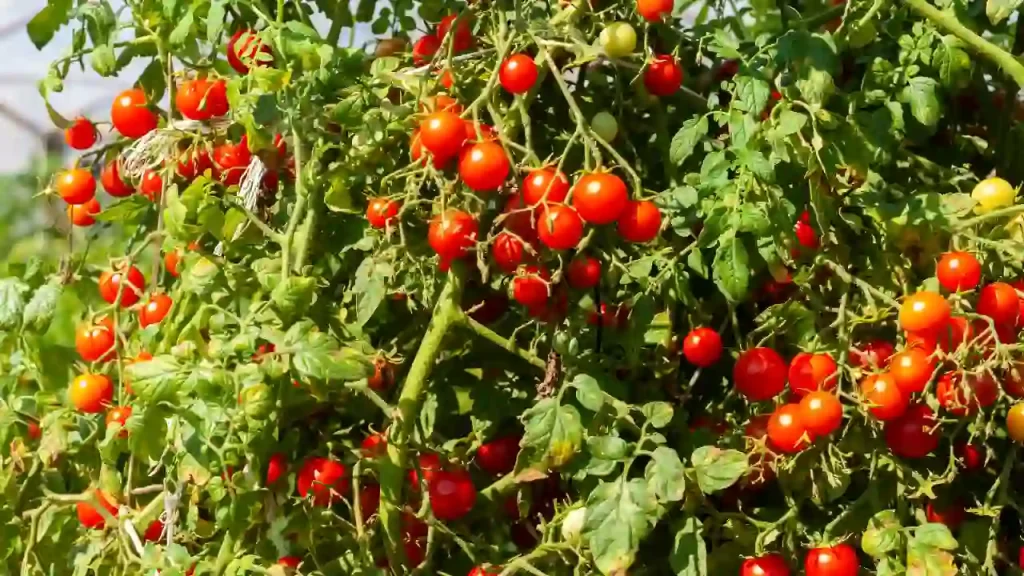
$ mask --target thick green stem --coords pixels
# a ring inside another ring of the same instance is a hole
[[[216,558],[214,569],[214,574],[222,574],[227,566],[235,556],[235,549],[234,538],[230,531],[224,533],[224,537]]]
[[[901,0],[913,10],[930,21],[942,30],[955,36],[974,50],[990,60],[1015,81],[1020,87],[1024,88],[1024,66],[1013,55],[979,35],[962,24],[953,13],[940,10],[931,5],[927,0]]]
[[[1024,205],[1017,204],[1004,208],[993,210],[987,213],[961,221],[954,226],[959,229],[969,228],[985,222],[989,220],[998,219],[1013,216],[1024,213]]]
[[[421,406],[428,387],[428,378],[441,352],[444,337],[461,317],[460,303],[463,285],[461,273],[453,267],[436,305],[429,327],[410,366],[399,397],[396,419],[389,428],[387,462],[383,462],[380,468],[380,487],[381,493],[379,514],[385,535],[385,542],[390,564],[395,571],[404,565],[404,551],[402,547],[400,505],[407,464],[407,447],[412,436]]]
[[[305,207],[308,199],[308,195],[303,186],[302,157],[302,148],[297,129],[292,129],[295,166],[295,186],[297,198],[281,245],[282,249],[282,264],[281,271],[282,279],[287,279],[290,273],[291,260],[291,253],[296,231],[302,218],[306,215]]]
[[[546,361],[528,351],[520,348],[511,340],[504,337],[481,324],[459,310],[458,313],[462,324],[468,329],[487,340],[508,351],[519,356],[521,358],[532,365],[542,370],[546,370]]]

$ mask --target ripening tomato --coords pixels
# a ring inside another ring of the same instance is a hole
[[[532,57],[519,53],[508,56],[503,62],[499,71],[499,79],[502,86],[505,90],[513,94],[521,94],[529,91],[535,83],[538,77],[538,69]]]
[[[175,97],[175,104],[178,110],[185,118],[200,121],[222,116],[228,112],[229,108],[227,97],[226,84],[224,80],[210,80],[202,78],[184,81],[178,88]]]
[[[837,379],[837,365],[830,355],[823,353],[810,353],[800,352],[791,361],[788,372],[789,386],[795,396],[801,397],[810,392],[817,390],[830,390],[836,387]]]
[[[674,6],[674,0],[637,0],[637,4],[636,8],[641,17],[648,21],[653,22],[659,21],[668,16],[671,16]]]
[[[240,29],[234,33],[226,46],[226,54],[229,64],[240,74],[247,74],[252,66],[268,66],[272,60],[272,52],[270,46],[263,42],[255,31],[247,29]]]
[[[386,436],[380,432],[373,432],[365,437],[361,444],[361,453],[364,458],[372,459],[381,457],[385,455],[387,451],[387,443]]]
[[[884,432],[886,443],[894,454],[901,457],[914,459],[923,457],[934,451],[938,447],[940,436],[934,415],[930,408],[923,404],[915,404],[908,407],[902,416],[886,423]]]
[[[398,201],[381,198],[373,198],[369,203],[367,208],[366,217],[371,227],[379,229],[386,228],[394,221],[398,214],[401,205]]]
[[[155,171],[146,169],[141,178],[139,188],[141,194],[153,202],[159,202],[163,189],[163,182],[159,173]]]
[[[564,250],[575,248],[582,238],[584,229],[583,221],[574,209],[564,204],[547,204],[540,211],[537,226],[538,234],[540,241],[553,250]]]
[[[182,255],[180,250],[173,250],[165,253],[164,256],[164,261],[165,267],[169,274],[174,277],[178,277],[180,273],[178,269]]]
[[[521,268],[512,282],[513,299],[528,308],[543,306],[547,302],[549,295],[548,278],[549,276],[547,270],[532,265]]]
[[[944,297],[936,293],[928,291],[920,291],[908,297],[901,306],[899,314],[899,321],[901,326],[905,331],[913,333],[935,333],[948,323],[951,315],[951,307]]]
[[[851,349],[851,358],[856,365],[862,368],[872,368],[877,369],[884,368],[887,364],[894,352],[894,347],[891,343],[881,340],[874,340],[861,345],[859,349]]]
[[[483,567],[479,566],[475,566],[468,574],[467,576],[499,576],[500,572],[500,568],[498,571],[492,571],[488,570]]]
[[[41,437],[42,433],[41,428],[38,422],[34,420],[29,420],[26,424],[28,437],[32,440],[37,440]]]
[[[650,94],[662,97],[671,95],[678,91],[682,83],[683,77],[683,70],[675,56],[664,54],[659,54],[650,62],[644,71],[643,79],[644,85]]]
[[[278,559],[277,564],[283,566],[294,568],[298,568],[302,562],[302,558],[295,556],[283,556]]]
[[[129,89],[118,95],[113,102],[111,112],[111,120],[114,128],[123,136],[130,139],[137,139],[157,128],[158,122],[158,117],[148,106],[148,102],[145,93],[140,89]]]
[[[1006,425],[1008,434],[1011,439],[1018,443],[1024,443],[1024,403],[1017,403],[1010,408],[1007,415]]]
[[[501,269],[507,273],[513,273],[523,261],[525,245],[519,238],[512,234],[505,232],[501,232],[496,236],[492,251],[495,261]]]
[[[140,298],[145,285],[145,278],[136,266],[128,266],[126,274],[119,270],[107,270],[100,274],[99,287],[100,294],[104,301],[113,304],[116,300],[120,291],[120,306],[127,307],[134,305]],[[127,281],[122,290],[121,281],[127,275]]]
[[[75,342],[76,349],[85,362],[106,361],[113,358],[116,341],[114,331],[108,326],[102,322],[91,326],[81,326],[76,333]]]
[[[151,522],[147,527],[143,535],[143,539],[148,542],[159,542],[164,533],[164,523],[158,519]]]
[[[984,466],[985,458],[985,449],[984,445],[972,444],[962,441],[958,441],[954,446],[954,452],[959,464],[967,471],[975,471],[980,469]]]
[[[841,543],[831,547],[820,547],[810,550],[805,559],[805,576],[856,576],[859,572],[859,561],[853,548],[849,544]]]
[[[511,435],[502,437],[483,444],[478,448],[475,458],[476,463],[485,471],[493,475],[503,475],[513,470],[520,448],[520,436]]]
[[[773,553],[758,557],[746,558],[740,568],[740,576],[790,576],[790,570],[788,565],[781,555]]]
[[[595,258],[584,255],[578,255],[569,264],[567,275],[570,286],[577,289],[588,289],[592,288],[598,284],[600,280],[601,268],[600,262]]]
[[[637,37],[635,29],[628,22],[614,22],[605,26],[599,36],[599,42],[605,53],[610,58],[623,58],[632,54],[636,48],[637,44]]]
[[[776,450],[789,454],[800,452],[807,447],[810,436],[801,418],[801,412],[798,404],[785,404],[777,408],[772,414],[768,422],[767,432],[770,445]]]
[[[102,412],[113,399],[113,383],[107,376],[100,374],[91,374],[87,373],[77,376],[71,383],[69,389],[69,396],[73,405],[79,412],[93,414]]]
[[[963,504],[958,501],[949,502],[946,506],[941,507],[934,501],[929,501],[926,506],[926,517],[928,522],[945,524],[950,530],[955,531],[966,518],[966,513]]]
[[[106,164],[101,174],[101,183],[108,194],[115,197],[127,197],[134,193],[134,188],[122,180],[119,173],[118,161],[115,159]]]
[[[455,27],[452,42],[452,47],[455,52],[462,52],[472,47],[473,41],[471,26],[471,16],[467,14],[458,15],[452,14],[443,18],[439,24],[437,30],[437,36],[443,43],[454,23]]]
[[[427,34],[416,41],[413,46],[412,53],[414,64],[418,66],[423,65],[431,61],[441,47],[441,42],[437,35],[433,34]]]
[[[544,201],[551,203],[563,203],[568,195],[570,187],[569,180],[562,172],[548,168],[543,168],[532,171],[523,182],[522,193],[522,200],[526,206],[535,206]]]
[[[67,206],[67,212],[69,220],[74,226],[83,227],[88,227],[96,223],[94,216],[100,213],[101,207],[98,201],[94,197],[83,204]]]
[[[90,171],[80,168],[74,168],[58,173],[54,185],[57,192],[68,205],[81,205],[94,198],[96,185],[95,179]]]
[[[498,138],[492,126],[483,123],[475,122],[471,120],[466,120],[464,124],[466,135],[466,143],[469,144],[480,142],[497,142]]]
[[[375,391],[382,392],[388,390],[394,382],[394,376],[392,364],[386,357],[381,356],[374,359],[374,372],[367,380],[368,386]]]
[[[139,311],[139,322],[141,327],[144,328],[150,325],[160,323],[168,314],[173,303],[173,300],[165,294],[160,293],[152,295],[148,301]]]
[[[1010,369],[1005,373],[1005,377],[1002,385],[1005,392],[1010,396],[1017,399],[1024,398],[1024,363],[1017,363],[1011,365]]]
[[[226,186],[238,185],[252,158],[246,138],[244,136],[238,144],[227,142],[216,147],[213,151],[213,168],[214,176]]]
[[[937,364],[928,352],[920,348],[908,348],[892,357],[889,367],[889,371],[899,389],[907,395],[918,392],[922,392],[932,376]]]
[[[98,133],[93,123],[83,117],[79,117],[73,121],[71,125],[65,129],[64,134],[65,140],[69,147],[76,150],[85,150],[93,146],[96,142],[98,137]]]
[[[184,151],[178,156],[177,171],[178,176],[186,180],[190,181],[203,174],[208,170],[213,169],[213,162],[209,150],[204,148],[193,147]]]
[[[424,148],[440,159],[447,159],[456,156],[461,150],[466,139],[466,132],[464,122],[456,113],[441,109],[426,116],[419,126],[420,142]],[[501,156],[504,157],[503,149]]]
[[[779,354],[771,348],[757,347],[745,351],[740,354],[734,367],[733,374],[734,384],[739,392],[752,401],[762,401],[770,399],[778,395],[786,387],[787,373],[786,364]]]
[[[486,141],[469,145],[461,152],[458,167],[460,178],[471,189],[478,192],[488,192],[498,189],[507,179],[510,169],[510,163],[502,146],[496,142]]]
[[[838,429],[841,424],[843,412],[839,399],[831,392],[820,390],[808,393],[799,403],[799,416],[806,429],[815,436],[826,436]]]
[[[870,412],[878,419],[884,421],[896,418],[903,414],[909,403],[909,396],[901,391],[892,375],[887,373],[869,375],[861,383],[861,395]]]
[[[79,521],[83,527],[92,529],[97,528],[102,529],[105,525],[105,521],[104,517],[94,506],[90,500],[76,503],[76,514]],[[100,504],[111,516],[116,518],[118,514],[118,507],[116,501],[102,490],[96,489],[92,494]]]
[[[625,183],[618,177],[609,173],[593,173],[582,176],[572,189],[572,204],[584,221],[594,224],[607,224],[618,220],[629,204],[629,196]]]
[[[635,243],[643,243],[648,242],[656,238],[660,230],[662,220],[660,211],[653,202],[643,200],[629,202],[618,219],[618,233],[624,240]]]
[[[446,68],[440,71],[439,83],[447,89],[451,89],[454,84],[454,79],[451,71]]]
[[[268,487],[274,485],[287,471],[287,459],[285,455],[281,453],[275,453],[269,457],[266,474],[266,484]]]
[[[118,407],[113,407],[106,413],[105,422],[107,427],[116,422],[122,429],[119,434],[120,437],[128,437],[128,431],[124,428],[132,413],[132,409],[131,406],[120,406]]]
[[[981,266],[977,259],[972,254],[965,252],[949,252],[942,255],[937,265],[936,275],[941,286],[947,290],[953,292],[972,290],[977,287],[981,279],[982,273]]]
[[[475,245],[478,229],[478,225],[476,219],[468,213],[456,210],[450,210],[438,216],[431,221],[428,231],[428,243],[440,257],[443,267],[447,267],[447,262],[465,256],[468,250]]]
[[[475,487],[469,474],[464,470],[442,471],[435,473],[429,484],[430,505],[435,518],[444,521],[450,521],[459,519],[471,511],[475,503],[477,494]]]
[[[327,507],[331,505],[337,495],[343,495],[347,493],[350,487],[345,466],[339,462],[321,457],[310,457],[305,460],[297,476],[297,492],[304,499],[311,494],[315,506]]]
[[[996,282],[984,286],[979,295],[976,309],[978,314],[988,316],[998,325],[1015,326],[1018,320],[1020,309],[1019,299],[1016,291],[1011,285],[1001,282]]]
[[[962,416],[976,412],[978,408],[991,406],[998,399],[999,387],[987,373],[981,376],[970,374],[963,378],[958,374],[946,373],[939,377],[936,387],[936,397],[945,410],[957,416]]]
[[[1014,203],[1016,192],[1012,186],[1004,179],[997,177],[992,177],[979,182],[972,191],[971,196],[977,203],[975,210],[978,214],[983,214],[998,209],[1010,206]]]
[[[699,327],[690,331],[685,337],[683,343],[683,354],[689,362],[697,367],[704,368],[711,366],[720,359],[723,348],[721,338],[716,330],[706,327]]]

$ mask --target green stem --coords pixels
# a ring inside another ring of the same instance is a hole
[[[336,6],[335,12],[332,18],[332,23],[326,39],[326,43],[331,46],[336,46],[340,37],[343,26],[343,17],[348,10],[348,2],[338,2]]]
[[[386,548],[390,564],[394,570],[404,565],[404,551],[401,544],[401,517],[399,508],[407,463],[407,447],[412,436],[422,402],[427,390],[429,375],[441,352],[444,337],[459,320],[461,313],[459,306],[463,285],[462,275],[457,269],[453,268],[438,300],[428,329],[411,364],[398,400],[397,421],[392,423],[388,440],[387,461],[380,466],[380,520],[384,531]]]
[[[282,267],[281,271],[282,279],[287,279],[290,273],[290,265],[291,251],[296,231],[301,220],[304,215],[308,196],[303,185],[302,160],[302,148],[297,129],[292,128],[295,168],[295,186],[297,198],[281,245],[282,249]]]
[[[952,13],[940,10],[931,5],[927,0],[901,0],[913,10],[930,21],[945,32],[952,34],[965,43],[974,50],[990,60],[1015,81],[1020,87],[1024,88],[1024,66],[1010,53],[985,39],[959,22],[956,16]]]
[[[1014,216],[1024,212],[1024,205],[1013,205],[1008,207],[995,210],[969,219],[963,220],[954,225],[958,229],[968,228],[992,219],[996,219],[1008,216]]]
[[[215,561],[214,574],[223,574],[226,567],[234,557],[235,551],[234,538],[230,531],[226,531]]]
[[[458,312],[462,325],[483,338],[508,351],[518,356],[530,364],[542,370],[546,370],[546,361],[528,351],[518,347],[513,340],[508,339],[497,333],[473,319],[459,310]]]

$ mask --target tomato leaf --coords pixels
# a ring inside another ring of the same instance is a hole
[[[655,428],[662,428],[668,425],[672,420],[674,413],[672,406],[666,402],[648,402],[641,407],[641,411],[647,420],[649,424]]]
[[[671,139],[669,154],[670,161],[677,164],[681,164],[693,153],[696,146],[708,132],[709,127],[707,119],[704,115],[697,118],[691,118],[685,121],[682,126]]]
[[[713,446],[706,446],[695,449],[690,459],[694,466],[698,485],[704,494],[710,494],[727,488],[735,483],[746,471],[748,467],[748,459],[746,454],[733,449],[723,450]]]
[[[600,459],[613,461],[622,459],[627,455],[629,447],[625,440],[621,438],[613,436],[592,436],[587,439],[587,446],[589,451],[596,457]]]
[[[557,398],[544,398],[519,416],[524,425],[525,431],[521,446],[529,452],[527,461],[531,463],[543,463],[554,468],[567,464],[579,450],[582,442],[583,430],[579,413],[573,405],[559,405]]]
[[[768,102],[771,92],[770,85],[765,81],[757,77],[745,76],[740,76],[736,78],[736,86],[734,92],[734,99],[731,103],[732,107],[740,111],[759,114],[764,109]]]
[[[292,317],[301,311],[306,310],[312,305],[317,282],[317,278],[296,276],[290,276],[277,284],[270,295],[276,309],[285,317]]]
[[[735,237],[731,237],[723,240],[718,247],[713,264],[713,277],[721,292],[732,302],[739,302],[745,297],[749,289],[750,272],[749,267],[749,258],[747,250],[742,241]]]
[[[63,292],[63,287],[60,282],[55,280],[39,287],[24,308],[22,318],[22,327],[32,329],[40,333],[45,332],[51,322],[59,300]]]
[[[900,524],[898,518],[893,510],[884,510],[875,514],[870,520],[867,528],[861,538],[861,546],[865,553],[876,558],[882,558],[899,547],[901,542]]]
[[[706,546],[702,533],[702,525],[699,519],[689,516],[674,524],[673,529],[675,534],[669,560],[672,569],[677,576],[704,576],[708,575]]]
[[[637,477],[628,481],[623,477],[613,482],[602,482],[590,494],[586,502],[586,514],[582,535],[589,545],[596,566],[602,574],[624,574],[635,561],[640,541],[650,532],[657,505],[644,480]]]
[[[1023,0],[987,0],[985,7],[986,14],[992,24],[997,25],[1011,15],[1021,4]]]
[[[594,377],[586,374],[577,374],[569,384],[577,389],[576,396],[581,405],[594,412],[598,412],[604,404],[604,392],[602,391],[598,382]]]
[[[645,472],[645,476],[653,493],[660,502],[676,502],[684,498],[686,481],[685,468],[676,451],[664,446],[660,446],[651,453],[651,459],[648,463]]]
[[[189,372],[173,355],[159,355],[150,360],[139,362],[135,362],[125,367],[125,375],[129,380],[136,395],[142,400],[148,403],[174,400]]]
[[[935,127],[943,112],[937,94],[937,81],[932,78],[919,76],[910,79],[907,86],[901,91],[900,96],[901,101],[909,105],[912,114],[917,121],[928,127]]]
[[[2,278],[0,282],[0,330],[10,330],[17,327],[22,319],[25,303],[24,296],[30,291],[30,287],[17,278]]]
[[[947,526],[941,523],[931,522],[915,528],[909,544],[910,546],[918,545],[947,550],[956,550],[957,546],[957,542]]]
[[[137,225],[143,223],[151,214],[155,213],[154,208],[154,204],[149,200],[140,194],[133,194],[132,196],[119,200],[103,209],[95,218],[100,221],[111,222],[119,222],[125,225]]]
[[[58,30],[69,21],[70,11],[73,5],[72,0],[52,0],[29,21],[26,27],[29,38],[37,49],[41,49],[50,42]]]
[[[933,59],[933,65],[938,69],[940,79],[945,86],[954,90],[963,88],[969,83],[971,67],[971,60],[964,48],[964,44],[953,35],[945,35],[936,49]]]
[[[282,347],[292,351],[292,365],[303,377],[321,380],[340,380],[353,381],[368,377],[373,373],[373,365],[365,356],[353,349],[341,348],[332,337],[316,329],[310,320],[302,320],[292,326],[284,336]]]

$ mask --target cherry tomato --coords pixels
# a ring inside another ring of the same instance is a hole
[[[691,364],[701,368],[706,368],[716,363],[721,356],[723,348],[721,338],[717,331],[707,327],[699,327],[690,331],[685,337],[683,343],[683,354]]]
[[[478,449],[475,458],[477,464],[485,471],[493,475],[503,475],[513,470],[520,448],[521,436],[505,436],[481,445]]]
[[[213,169],[213,162],[210,153],[207,149],[200,149],[196,147],[183,151],[178,158],[177,167],[177,175],[184,179],[190,181],[203,174],[208,170]]]
[[[610,306],[606,303],[602,302],[598,309],[590,312],[587,320],[588,324],[595,326],[599,325],[605,327],[616,329],[626,325],[628,313],[623,307],[614,305]]]
[[[660,211],[653,202],[643,200],[628,203],[618,219],[618,232],[621,237],[629,242],[638,243],[648,242],[656,238],[660,230],[662,220]]]
[[[85,362],[106,361],[112,359],[114,355],[115,343],[115,335],[113,329],[102,323],[94,325],[80,327],[76,333],[75,342],[76,349]]]
[[[1010,396],[1017,399],[1024,398],[1024,363],[1014,363],[1007,372],[1003,384],[1003,390]]]
[[[570,262],[567,274],[569,284],[574,288],[579,289],[588,289],[592,288],[598,284],[600,280],[601,268],[600,262],[595,258],[584,255],[579,255]]]
[[[939,282],[942,287],[951,292],[971,290],[977,287],[980,282],[982,274],[981,266],[977,259],[971,254],[966,252],[950,252],[942,255],[937,265],[936,274]]]
[[[368,378],[368,384],[371,389],[380,392],[389,389],[393,383],[394,376],[392,364],[384,357],[377,357],[374,362],[374,374]]]
[[[980,469],[984,466],[985,458],[985,449],[984,445],[969,444],[961,440],[954,445],[954,453],[958,460],[958,463],[967,471],[975,471]]]
[[[390,226],[397,216],[401,205],[398,201],[381,198],[373,198],[369,203],[367,208],[366,217],[371,227],[381,229]]]
[[[903,393],[897,385],[892,375],[887,373],[869,375],[861,383],[861,395],[870,412],[878,419],[884,421],[896,418],[903,414],[909,403],[909,396]]]
[[[422,146],[437,158],[446,159],[456,156],[461,150],[466,139],[466,132],[464,122],[456,113],[450,111],[442,110],[430,114],[419,124],[419,135]],[[501,156],[505,156],[503,150]]]
[[[288,467],[287,457],[281,453],[275,453],[269,458],[268,462],[266,476],[266,486],[272,486],[277,483],[280,478],[287,472],[287,465]]]
[[[302,558],[295,556],[285,556],[278,559],[277,564],[283,566],[298,568],[302,562]]]
[[[629,196],[625,183],[615,175],[607,173],[593,173],[582,176],[572,189],[572,200],[573,206],[584,221],[594,224],[607,224],[618,220],[629,205]]]
[[[122,180],[119,174],[118,161],[115,159],[106,164],[101,174],[101,183],[108,194],[115,197],[127,197],[134,193],[134,188]]]
[[[244,137],[238,144],[228,142],[215,147],[213,151],[213,168],[214,176],[226,186],[238,185],[252,158],[247,141]]]
[[[159,542],[164,534],[164,523],[158,519],[151,522],[147,527],[142,538],[148,542]]]
[[[505,228],[513,232],[525,240],[531,242],[537,238],[536,228],[533,219],[533,214],[523,202],[519,194],[512,194],[506,203],[504,209],[505,216],[503,221]]]
[[[428,243],[441,258],[443,268],[447,266],[447,262],[465,256],[468,250],[475,245],[479,225],[474,217],[464,212],[456,210],[450,210],[432,220],[428,230]]]
[[[498,189],[507,179],[510,169],[510,163],[501,145],[495,142],[488,141],[473,144],[466,147],[461,153],[458,166],[460,178],[471,189],[478,192],[488,192]]]
[[[523,261],[524,253],[524,243],[516,236],[505,232],[501,232],[496,236],[492,251],[495,261],[501,269],[507,273],[513,273]]]
[[[569,193],[570,185],[568,179],[562,172],[547,168],[533,170],[524,181],[522,189],[522,201],[527,206],[537,206],[543,201],[550,203],[560,203],[564,202]]]
[[[900,325],[905,331],[913,333],[933,334],[937,332],[948,323],[951,313],[951,308],[947,300],[937,293],[926,291],[922,291],[909,296],[903,303],[900,309],[899,316]]]
[[[439,80],[440,84],[447,89],[451,89],[454,84],[454,79],[452,74],[450,70],[445,69],[441,71]]]
[[[812,391],[819,390],[830,390],[836,387],[837,379],[837,365],[830,355],[822,353],[812,354],[803,352],[796,355],[791,361],[788,372],[788,377],[790,389],[799,398]]]
[[[966,513],[963,504],[958,501],[951,502],[942,508],[933,501],[929,501],[926,506],[926,517],[928,522],[945,524],[951,530],[955,531],[962,523],[966,517]]]
[[[768,422],[767,433],[770,444],[773,448],[784,453],[797,453],[808,447],[808,440],[810,436],[801,418],[801,410],[797,404],[785,404],[777,408],[772,414]]]
[[[614,116],[608,112],[602,110],[594,115],[591,120],[591,128],[595,135],[606,142],[610,143],[615,140],[618,133],[618,122]]]
[[[113,304],[116,300],[120,290],[120,306],[127,307],[134,305],[140,298],[145,285],[145,278],[139,269],[134,266],[129,266],[126,273],[127,281],[123,289],[119,288],[124,275],[121,270],[107,270],[102,273],[99,279],[99,293],[105,302]]]
[[[148,301],[139,311],[139,322],[141,327],[144,328],[150,325],[160,323],[168,314],[173,303],[173,300],[165,294],[153,294]]]
[[[479,566],[475,566],[468,574],[467,576],[499,576],[500,572],[500,568],[496,571],[492,571],[488,570],[483,567]]]
[[[416,41],[413,46],[412,53],[414,64],[418,66],[424,65],[432,60],[434,56],[441,47],[441,42],[437,35],[433,34],[427,34]]]
[[[424,453],[419,455],[418,460],[418,467],[423,475],[423,482],[429,485],[433,480],[435,474],[443,469],[440,458],[437,454],[429,453]],[[419,476],[415,467],[408,472],[408,479],[413,490],[418,491],[420,488]]]
[[[419,129],[413,131],[410,142],[410,157],[412,161],[419,161],[421,165],[427,165],[427,158],[423,157],[423,149]],[[438,169],[443,169],[452,158],[450,157],[440,157],[432,154],[431,159],[431,164]]]
[[[810,216],[809,212],[805,210],[794,226],[794,231],[798,244],[802,247],[808,250],[817,250],[820,246],[820,240],[817,232],[812,225],[810,221]]]
[[[464,124],[466,135],[466,143],[489,142],[497,142],[498,138],[493,128],[487,124],[475,122],[471,120],[466,120]]]
[[[1020,306],[1016,290],[1007,283],[996,282],[984,286],[979,295],[976,309],[978,313],[989,317],[998,325],[1015,326],[1019,318]]]
[[[977,203],[975,210],[977,213],[982,214],[998,209],[1010,206],[1014,203],[1016,192],[1012,186],[1004,179],[997,177],[993,177],[982,181],[977,184],[972,191],[971,196]]]
[[[629,24],[624,22],[614,22],[606,26],[601,32],[599,36],[599,41],[607,56],[611,58],[623,58],[632,54],[636,48],[637,42],[637,37],[635,29]]]
[[[815,436],[826,436],[838,429],[841,424],[843,412],[841,403],[833,393],[822,390],[809,392],[799,403],[799,416],[807,430]]]
[[[114,100],[111,111],[111,120],[114,127],[122,136],[131,139],[137,139],[157,128],[158,122],[158,117],[148,106],[148,102],[144,92],[140,89],[129,89],[118,95]]]
[[[564,250],[575,248],[582,238],[584,229],[583,221],[574,209],[564,204],[547,204],[540,211],[537,227],[540,241],[553,250]]]
[[[859,562],[853,548],[847,544],[841,543],[831,547],[822,547],[811,549],[805,559],[805,576],[857,576],[859,569]]]
[[[85,203],[94,198],[96,185],[95,179],[90,171],[80,168],[74,168],[65,171],[58,174],[55,183],[56,190],[63,200],[70,205],[80,205]]]
[[[548,271],[532,265],[521,268],[512,282],[513,299],[528,308],[534,308],[546,304],[549,296],[548,281]]]
[[[682,83],[683,77],[683,70],[676,58],[666,54],[661,54],[655,56],[645,69],[643,79],[644,85],[650,94],[663,97],[671,95],[678,91]]]
[[[970,374],[963,378],[958,374],[946,373],[939,377],[936,388],[936,397],[945,410],[957,416],[962,416],[976,412],[978,408],[991,406],[998,399],[999,388],[993,379],[986,374],[979,376]]]
[[[180,250],[173,250],[165,253],[164,256],[164,261],[165,267],[169,274],[174,277],[178,277],[180,273],[178,269],[182,255]]]
[[[99,374],[91,374],[87,373],[77,376],[71,383],[69,389],[69,396],[73,405],[79,412],[93,414],[102,412],[110,403],[113,397],[113,384],[107,376]]]
[[[100,213],[101,207],[98,201],[94,197],[83,204],[67,206],[67,210],[68,218],[74,226],[83,227],[88,227],[96,223],[94,216]]]
[[[861,345],[859,349],[851,349],[851,358],[856,365],[862,368],[872,368],[877,369],[884,368],[895,351],[892,344],[888,342],[880,340],[874,340]]]
[[[744,560],[740,570],[740,576],[790,576],[790,570],[788,565],[781,555],[773,553],[758,557],[748,558]]]
[[[139,188],[141,194],[153,202],[159,202],[163,189],[163,182],[161,177],[158,172],[147,169],[142,175]]]
[[[503,62],[499,71],[499,79],[502,86],[505,90],[513,94],[521,94],[529,91],[535,83],[538,77],[538,69],[532,57],[521,53],[508,56]]]
[[[96,143],[98,136],[95,126],[87,119],[83,117],[79,117],[72,122],[71,126],[65,129],[64,134],[65,140],[69,147],[76,150],[85,150],[91,147]]]
[[[1006,421],[1007,431],[1011,439],[1018,443],[1024,443],[1024,403],[1017,403],[1010,408],[1008,412]]]
[[[430,505],[435,518],[444,521],[456,520],[464,516],[472,510],[476,500],[477,493],[469,474],[463,470],[437,471],[429,483]]]
[[[360,511],[364,522],[370,519],[379,510],[380,494],[380,487],[376,484],[371,484],[367,485],[362,485],[360,489],[359,501],[361,510]]]
[[[907,348],[917,348],[930,354],[934,353],[937,348],[948,354],[953,352],[963,345],[971,341],[974,337],[974,330],[964,317],[951,317],[947,323],[937,332],[907,333]]]
[[[786,364],[778,353],[772,349],[763,347],[748,349],[740,354],[734,367],[733,374],[734,384],[739,392],[752,401],[762,401],[770,399],[778,395],[786,387],[787,373]]]
[[[654,22],[659,21],[666,17],[671,16],[674,6],[673,0],[637,0],[636,8],[641,17],[650,22]]]
[[[194,79],[185,81],[178,87],[175,97],[175,105],[178,110],[185,118],[200,121],[222,116],[228,112],[229,106],[227,98],[226,83],[222,80]]]
[[[886,443],[892,452],[898,456],[911,459],[921,458],[932,452],[938,447],[940,436],[934,415],[930,408],[923,404],[915,404],[908,407],[903,415],[886,423],[884,432]]]
[[[304,498],[311,494],[315,505],[328,508],[335,500],[335,496],[346,494],[350,487],[346,467],[339,462],[321,457],[310,457],[305,460],[297,476],[297,490],[299,495]]]
[[[121,406],[119,407],[112,407],[107,413],[105,419],[105,423],[108,427],[115,422],[123,428],[119,433],[119,437],[127,437],[129,432],[125,428],[127,420],[131,417],[132,411],[131,406]]]
[[[262,41],[255,31],[247,29],[240,29],[233,34],[226,47],[226,54],[229,64],[240,74],[247,74],[252,66],[268,66],[272,60],[272,52],[270,47]]]
[[[26,425],[28,437],[32,440],[37,440],[41,437],[42,433],[39,423],[33,420],[29,420]]]
[[[387,442],[386,437],[383,433],[375,432],[368,435],[361,444],[361,453],[364,458],[372,459],[381,457],[385,455],[387,451]]]
[[[456,15],[452,14],[443,18],[439,24],[437,30],[437,35],[442,42],[446,39],[448,33],[451,29],[453,24],[455,25],[452,47],[455,52],[462,52],[472,47],[473,41],[471,26],[471,17],[468,15]]]
[[[81,525],[86,528],[95,529],[102,529],[105,525],[105,521],[104,517],[94,506],[90,500],[76,503],[76,514]],[[116,518],[118,514],[118,507],[115,501],[109,495],[98,489],[93,491],[93,496],[110,515]]]
[[[934,373],[936,366],[935,362],[927,351],[916,347],[907,349],[893,356],[890,362],[889,371],[899,389],[906,395],[918,392],[922,392]]]

